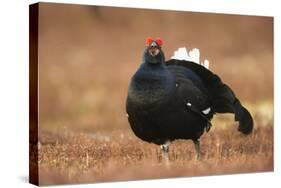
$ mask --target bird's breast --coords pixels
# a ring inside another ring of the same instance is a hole
[[[176,87],[175,86],[175,82],[173,85],[172,79],[168,80],[166,77],[160,76],[137,75],[136,75],[132,78],[129,88],[128,93],[128,99],[132,105],[139,107],[148,107],[154,105],[158,105],[166,103],[173,94],[175,91]]]

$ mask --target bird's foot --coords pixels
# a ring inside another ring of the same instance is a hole
[[[193,140],[194,146],[195,146],[196,154],[196,159],[199,160],[200,160],[201,156],[200,147],[200,141],[198,140]]]
[[[166,144],[160,145],[160,147],[162,158],[162,162],[163,160],[168,167],[170,165],[169,156],[168,151],[169,153],[169,142],[164,143]]]

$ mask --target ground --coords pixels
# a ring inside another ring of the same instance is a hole
[[[195,150],[192,141],[188,140],[178,140],[171,143],[169,154],[169,161],[162,160],[162,156],[160,152],[159,146],[144,142],[133,135],[129,129],[112,131],[109,133],[79,133],[65,129],[54,131],[40,131],[39,144],[33,146],[39,148],[39,164],[40,184],[53,184],[76,183],[129,180],[197,176],[256,172],[273,171],[273,130],[272,119],[266,119],[266,117],[258,118],[259,114],[255,113],[255,128],[252,134],[246,136],[237,131],[238,124],[233,122],[231,125],[232,116],[223,116],[214,119],[215,126],[212,127],[210,132],[204,134],[201,138],[201,158],[197,161]]]

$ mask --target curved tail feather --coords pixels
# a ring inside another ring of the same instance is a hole
[[[239,123],[238,131],[242,132],[244,134],[250,134],[252,132],[253,128],[253,119],[251,115],[247,109],[240,104],[240,102],[237,102],[235,105],[235,111],[234,109],[235,116],[235,120],[240,122]]]

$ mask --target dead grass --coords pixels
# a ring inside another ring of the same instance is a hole
[[[196,160],[193,145],[191,141],[178,140],[172,143],[170,147],[169,158],[169,164],[163,161],[158,147],[156,145],[143,142],[135,137],[130,131],[116,131],[106,135],[99,134],[99,133],[91,135],[83,133],[79,134],[62,130],[58,134],[50,131],[41,131],[40,135],[39,154],[39,164],[40,184],[86,183],[89,182],[114,181],[144,179],[174,177],[199,176],[221,174],[273,171],[273,128],[271,123],[265,126],[258,126],[251,135],[245,136],[236,131],[235,125],[231,125],[228,129],[215,128],[201,138],[202,152],[201,160]]]

